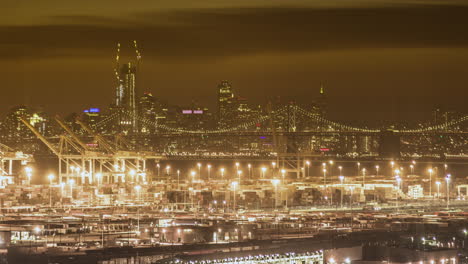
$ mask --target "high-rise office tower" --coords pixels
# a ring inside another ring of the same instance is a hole
[[[224,80],[217,86],[218,92],[218,123],[219,127],[223,128],[228,126],[228,123],[234,113],[235,109],[235,100],[233,91],[231,86],[229,82]]]
[[[115,95],[115,106],[119,111],[123,111],[124,113],[123,117],[119,120],[119,124],[125,132],[129,132],[138,133],[138,100],[137,77],[138,66],[141,55],[139,52],[135,40],[134,45],[136,53],[136,63],[128,62],[120,66],[119,62],[120,58],[120,42],[117,47],[116,66],[115,72],[118,82]]]
[[[141,133],[146,134],[152,133],[156,131],[156,104],[155,99],[151,93],[149,92],[145,92],[143,96],[140,97],[139,102],[139,112],[141,117],[148,122],[143,122],[141,123],[139,128]]]
[[[325,116],[327,112],[327,95],[324,88],[323,83],[321,83],[320,86],[319,96],[317,99],[317,105],[322,116]]]

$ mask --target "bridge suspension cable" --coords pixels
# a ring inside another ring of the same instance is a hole
[[[247,120],[246,122],[230,127],[226,128],[203,130],[195,130],[173,127],[158,123],[154,121],[140,116],[136,116],[137,120],[142,123],[160,129],[171,132],[193,134],[212,134],[232,132],[244,130],[270,119],[273,115],[265,114],[260,114],[252,120]],[[301,107],[295,105],[292,106],[297,113],[319,124],[321,124],[337,131],[361,132],[372,133],[377,133],[381,131],[380,129],[374,129],[362,127],[356,127],[329,120],[314,112],[306,110]],[[399,130],[399,132],[408,133],[426,132],[440,130],[459,124],[468,120],[468,114],[456,120],[452,121],[417,129],[413,129]],[[96,128],[101,128],[117,118],[121,118],[126,117],[126,118],[133,117],[133,114],[125,110],[121,110],[107,117],[95,125]],[[276,116],[287,113],[290,106],[288,106],[274,110],[272,114]]]

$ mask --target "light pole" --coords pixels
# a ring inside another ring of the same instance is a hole
[[[342,175],[342,166],[338,166],[339,172],[340,170],[340,175]]]
[[[286,184],[285,177],[286,171],[287,170],[283,169],[281,171],[282,177],[282,179],[283,185],[287,185]],[[288,204],[287,202],[288,198],[287,191],[286,189],[285,205],[286,209]],[[283,196],[283,190],[284,186],[283,187],[281,190],[281,196],[280,198],[282,202]]]
[[[197,163],[198,170],[200,179],[201,179],[201,168],[202,164],[201,163]]]
[[[445,178],[446,182],[446,191],[447,195],[446,193],[447,199],[447,209],[449,209],[450,194],[449,191],[450,179],[451,175],[449,174],[447,174]]]
[[[397,207],[397,211],[399,211],[399,191],[401,191],[400,189],[401,179],[397,174],[396,178],[397,184],[396,200]]]
[[[439,181],[434,182],[436,183],[437,189],[437,198],[440,199],[440,188],[441,182]]]
[[[363,178],[363,189],[365,185],[366,168],[363,168],[362,170]]]
[[[265,168],[267,167],[263,167],[261,168],[262,174],[262,178],[265,178],[265,173],[267,169]]]
[[[240,163],[238,162],[235,163],[236,169],[236,171],[240,171],[239,170]]]
[[[307,177],[311,176],[310,175],[310,161],[307,160],[306,162],[307,168]]]
[[[223,168],[220,169],[221,173],[221,177],[224,181],[224,175],[225,169]]]
[[[351,232],[353,228],[354,217],[353,212],[353,196],[354,188],[356,187],[352,186],[350,188],[350,201],[351,217]]]
[[[60,201],[61,205],[62,208],[63,206],[63,202],[64,190],[65,184],[66,183],[62,182],[60,184],[61,197]]]
[[[75,181],[74,179],[70,179],[69,181],[70,189],[70,193],[71,201],[73,201],[73,186],[75,182]]]
[[[366,168],[363,168],[362,171],[363,178],[362,179],[362,194],[364,199],[364,203],[366,203],[365,188],[365,180],[366,172]]]
[[[252,179],[251,170],[252,165],[249,163],[248,166],[249,175],[249,179]]]
[[[170,171],[171,167],[172,166],[168,165],[166,167],[166,174],[169,175],[170,175]]]
[[[180,171],[178,168],[177,173],[177,189],[180,190]]]
[[[323,171],[324,177],[324,192],[326,196],[327,194],[327,189],[326,174],[327,171],[324,167]]]
[[[191,187],[192,191],[193,192],[189,192],[189,193],[191,197],[191,199],[192,209],[194,205],[194,201],[195,187],[194,189],[195,185],[195,177],[196,173],[195,171],[191,171],[191,175],[192,179],[191,181],[192,189]]]
[[[412,164],[410,164],[410,168],[411,174],[414,174],[414,165]]]
[[[53,174],[49,174],[51,175],[48,175],[49,183],[49,207],[52,207],[52,182],[55,176]]]
[[[360,170],[360,164],[361,166],[360,162],[357,162],[357,176],[359,176]]]
[[[140,215],[139,213],[140,209],[140,205],[139,205],[138,204],[137,211],[137,231],[139,235],[140,229]],[[138,185],[134,187],[137,193],[137,199],[138,203],[141,204],[140,194],[141,188],[141,187],[142,186]]]
[[[209,182],[211,178],[210,174],[211,168],[212,166],[209,164],[207,165],[208,175],[208,180]]]
[[[233,189],[233,211],[236,211],[236,191],[238,183],[237,181],[233,181],[231,184]]]
[[[160,165],[158,162],[156,166],[157,166],[157,176],[160,177]]]
[[[432,176],[433,170],[431,167],[429,170],[428,168],[429,176],[430,176],[429,181],[430,186],[429,187],[430,193],[430,197],[432,197]]]
[[[380,175],[379,174],[379,165],[377,165],[375,166],[376,172],[376,176]]]
[[[276,210],[277,202],[277,189],[280,182],[280,180],[278,179],[275,179],[271,180],[271,181],[274,187],[275,191],[275,197],[274,210]]]
[[[341,190],[340,201],[340,205],[342,209],[343,207],[343,198],[344,186],[343,181],[344,183],[344,176],[340,175],[339,177],[341,185]]]

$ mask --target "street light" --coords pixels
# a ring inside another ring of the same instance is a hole
[[[157,172],[158,172],[157,176],[160,177],[160,165],[158,162],[156,166],[157,166]]]
[[[141,187],[142,186],[138,185],[134,187],[137,193],[137,199],[138,203],[141,203],[140,194]],[[137,231],[140,232],[140,216],[139,211],[140,207],[138,205],[137,210]]]
[[[342,166],[338,166],[339,172],[340,170],[340,175],[342,175]]]
[[[178,168],[177,173],[177,188],[180,192],[180,171]]]
[[[362,170],[363,178],[363,189],[365,185],[366,168],[363,168]]]
[[[249,162],[248,167],[249,175],[249,179],[253,178],[252,177],[251,172],[251,168],[252,166]]]
[[[49,174],[48,176],[49,182],[49,206],[52,207],[52,182],[55,177],[53,174]]]
[[[359,176],[360,168],[360,164],[361,166],[360,162],[357,162],[357,176]]]
[[[261,169],[262,173],[262,178],[265,178],[265,173],[267,169],[266,167],[262,167]]]
[[[445,178],[446,182],[446,190],[447,196],[446,194],[447,198],[447,210],[449,207],[450,195],[449,191],[449,187],[451,174],[447,174]]]
[[[224,179],[224,175],[225,169],[223,168],[220,169],[221,173],[221,178]]]
[[[429,180],[430,182],[429,191],[430,189],[430,197],[432,197],[432,176],[433,170],[434,169],[430,168],[428,170],[430,178]]]
[[[411,174],[415,173],[414,172],[414,166],[415,165],[411,164],[410,165]]]
[[[306,162],[307,168],[307,177],[311,176],[310,175],[309,171],[310,173],[310,161],[307,160]]]
[[[230,184],[232,185],[234,197],[233,198],[233,211],[236,211],[236,190],[238,183],[237,181],[234,181]]]
[[[341,185],[341,190],[342,188],[341,192],[340,203],[341,208],[343,208],[343,198],[344,186],[343,184],[344,180],[344,176],[340,175],[339,177]]]
[[[213,167],[209,164],[207,165],[208,175],[208,181],[210,181],[210,175],[211,167]]]
[[[285,185],[285,178],[286,170],[284,169],[281,170],[282,177],[282,181]],[[283,187],[281,190],[280,198],[282,201],[283,197]],[[286,192],[286,197],[285,198],[286,202],[285,204],[287,209],[287,201],[288,197],[287,196],[288,196]]]
[[[168,165],[166,167],[166,174],[169,175],[170,175],[170,171],[171,167],[172,166]]]
[[[398,190],[396,194],[397,212],[398,210],[399,212],[399,191],[401,191],[400,187],[401,185],[401,181],[402,181],[400,177],[398,175],[396,176],[397,186],[398,186],[397,189]]]
[[[437,189],[437,198],[441,199],[440,198],[440,188],[441,182],[439,181],[434,182],[436,183]]]
[[[326,173],[327,171],[324,167],[323,171],[324,177],[324,193],[327,194],[327,188],[326,177]]]
[[[196,171],[195,173],[195,171],[191,171],[192,183],[193,184],[195,180]]]
[[[62,208],[63,206],[63,202],[64,190],[65,184],[66,183],[62,182],[60,184],[61,197],[60,201]]]
[[[202,164],[201,163],[197,163],[198,170],[199,174],[200,179],[201,177],[201,168]]]
[[[271,182],[275,188],[275,201],[274,208],[276,211],[277,201],[277,189],[280,182],[280,180],[278,179],[272,179]]]
[[[70,179],[69,181],[70,189],[70,195],[72,201],[73,199],[73,186],[75,182],[75,181],[74,179]]]
[[[375,166],[376,172],[376,176],[380,175],[379,174],[379,165],[377,165]]]

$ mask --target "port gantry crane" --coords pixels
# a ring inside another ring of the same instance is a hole
[[[146,171],[146,161],[150,159],[156,160],[160,160],[162,157],[151,152],[131,150],[131,145],[122,134],[117,134],[115,137],[116,144],[114,144],[95,131],[85,123],[79,119],[75,120],[83,129],[94,137],[98,144],[103,146],[112,156],[113,167],[114,169],[114,181],[120,181],[124,182],[128,180],[132,182],[147,182]],[[126,150],[121,149],[125,145]]]
[[[33,132],[37,138],[41,141],[48,147],[50,151],[58,157],[58,179],[59,183],[66,182],[72,183],[71,180],[78,184],[92,183],[93,177],[95,173],[93,164],[95,160],[105,160],[109,158],[97,152],[90,151],[84,143],[78,139],[76,135],[57,118],[56,121],[65,129],[68,134],[60,135],[58,144],[56,145],[51,142],[26,120],[23,117],[21,120],[25,126]]]
[[[72,180],[77,184],[91,184],[96,181],[99,186],[100,183],[125,182],[128,180],[132,182],[146,181],[146,160],[151,159],[159,160],[162,157],[146,152],[124,151],[104,138],[103,136],[93,130],[86,124],[79,119],[75,120],[82,128],[94,138],[96,144],[87,144],[69,127],[57,116],[54,120],[67,132],[59,137],[58,145],[54,145],[26,120],[20,119],[36,136],[40,140],[59,158],[58,178],[60,183]]]
[[[0,186],[4,186],[8,184],[12,184],[15,183],[14,178],[18,173],[14,171],[15,166],[14,165],[15,162],[19,162],[23,165],[25,165],[29,162],[33,162],[33,156],[19,151],[16,151],[12,148],[4,144],[0,143]],[[20,182],[15,182],[18,183]]]

